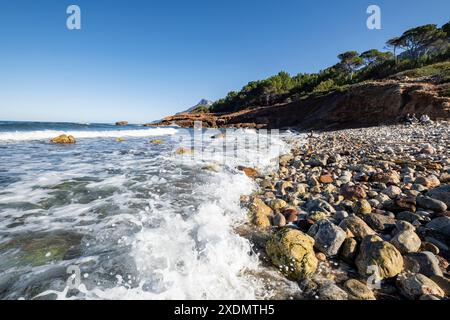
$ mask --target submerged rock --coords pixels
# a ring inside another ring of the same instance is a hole
[[[280,268],[280,270],[293,280],[299,280],[314,274],[318,265],[318,261],[314,253],[313,247],[314,245],[314,239],[298,230],[287,228],[283,228],[272,235],[266,245],[266,252],[274,265]]]

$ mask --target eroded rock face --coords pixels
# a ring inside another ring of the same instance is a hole
[[[421,274],[406,274],[398,278],[397,282],[397,286],[402,294],[409,299],[414,300],[419,299],[423,295],[431,295],[439,297],[444,297],[444,291],[433,281],[429,278]]]
[[[71,135],[67,135],[63,134],[64,135],[61,135],[52,139],[51,138],[51,143],[58,144],[72,144],[76,143],[76,139]]]
[[[404,117],[407,113],[428,114],[432,119],[439,118],[445,119],[450,117],[450,111],[442,106],[450,103],[450,99],[438,95],[438,86],[431,83],[424,84],[404,82],[395,80],[381,82],[371,82],[352,86],[348,91],[331,93],[320,97],[312,97],[299,101],[268,107],[257,107],[223,115],[210,113],[204,114],[182,114],[168,117],[156,125],[170,125],[174,123],[184,127],[193,127],[195,121],[202,121],[204,127],[218,127],[276,128],[287,127],[318,128],[341,128],[373,126],[388,122],[395,123],[399,117]],[[405,102],[404,95],[408,95],[409,99]]]
[[[373,273],[375,268],[378,270],[378,274],[381,279],[391,278],[399,274],[403,269],[403,258],[401,254],[393,245],[388,242],[384,241],[378,236],[366,236],[363,240],[360,247],[359,254],[356,259],[356,265],[360,274],[363,276],[369,276]]]
[[[266,245],[266,252],[274,265],[280,268],[280,270],[293,280],[297,280],[305,278],[315,273],[318,265],[318,261],[314,253],[313,247],[314,245],[314,239],[300,231],[288,228],[283,228],[271,236]]]

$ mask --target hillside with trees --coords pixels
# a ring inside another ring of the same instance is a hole
[[[225,113],[234,112],[244,109],[256,107],[268,106],[299,101],[308,97],[336,91],[343,91],[352,85],[369,81],[385,79],[400,74],[407,77],[410,70],[422,70],[420,76],[427,76],[440,74],[442,82],[450,82],[450,63],[439,63],[450,61],[450,22],[440,27],[434,24],[430,24],[409,29],[399,36],[388,40],[384,51],[373,49],[361,53],[354,51],[348,51],[338,55],[338,63],[317,73],[301,73],[293,76],[283,71],[264,80],[251,81],[239,91],[232,91],[224,98],[217,101],[209,107],[197,111],[204,112]]]

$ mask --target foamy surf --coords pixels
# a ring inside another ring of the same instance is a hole
[[[257,184],[235,168],[243,164],[256,167],[263,172],[274,163],[269,161],[290,148],[279,139],[273,140],[272,149],[262,151],[250,144],[250,149],[236,157],[233,149],[224,154],[216,152],[188,160],[174,154],[174,150],[188,141],[193,131],[184,129],[154,128],[153,133],[159,129],[171,129],[177,131],[161,145],[143,144],[141,139],[127,139],[122,143],[107,143],[100,139],[88,140],[71,148],[54,148],[46,144],[24,143],[2,143],[0,187],[0,271],[0,283],[7,281],[12,284],[0,297],[11,299],[207,299],[258,299],[271,297],[259,275],[262,269],[249,241],[236,233],[235,229],[248,221],[247,212],[240,207],[240,196],[254,192]],[[69,288],[66,282],[69,276],[66,271],[70,265],[80,269],[80,284],[77,291]],[[227,135],[238,137],[253,135],[252,131],[238,130]],[[216,172],[202,169],[212,163],[218,163]],[[218,143],[217,139],[210,139],[209,132],[204,143]],[[227,159],[226,164],[220,164],[222,156]]]
[[[86,131],[65,131],[51,130],[29,131],[3,132],[0,132],[0,141],[20,141],[43,140],[47,140],[53,138],[62,134],[71,135],[78,139],[91,138],[109,138],[132,137],[147,137],[154,136],[173,135],[177,133],[177,129],[171,128],[151,128],[149,129],[125,130]]]

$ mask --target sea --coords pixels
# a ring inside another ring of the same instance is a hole
[[[258,276],[264,268],[250,241],[235,231],[248,222],[248,213],[240,204],[240,196],[253,193],[257,187],[254,181],[236,168],[241,165],[255,168],[263,173],[274,168],[278,156],[289,151],[290,147],[285,138],[295,133],[261,134],[255,130],[241,129],[226,131],[226,141],[233,140],[233,148],[223,148],[222,138],[215,138],[210,130],[180,128],[176,126],[162,127],[146,127],[139,125],[118,126],[109,124],[24,122],[0,121],[0,299],[271,299],[275,293],[268,289],[266,279]],[[78,142],[71,145],[50,144],[50,139],[61,134],[73,135]],[[203,149],[213,146],[213,152],[202,152],[194,146],[200,136]],[[266,144],[266,148],[257,147],[254,138]],[[192,152],[177,152],[181,147]]]

